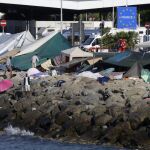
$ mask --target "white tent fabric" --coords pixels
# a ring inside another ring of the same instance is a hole
[[[137,49],[138,48],[143,47],[141,48],[146,48],[150,47],[150,41],[147,41],[142,43],[136,44]]]
[[[47,77],[49,76],[47,72],[42,72],[35,68],[30,68],[27,72],[27,73],[31,80],[32,79],[34,78],[34,79],[38,78],[36,79],[40,78]]]
[[[68,56],[70,61],[74,58],[82,58],[89,57],[93,57],[93,54],[89,52],[86,52],[82,50],[78,47],[75,47],[62,51],[62,55],[67,56]]]
[[[95,80],[99,77],[103,77],[101,74],[97,73],[93,73],[90,71],[86,71],[84,72],[83,72],[77,75],[78,76],[90,78],[95,79]]]
[[[31,44],[35,41],[35,39],[32,34],[28,31],[25,31],[22,36],[22,37],[19,41],[17,45],[17,48],[21,48]]]
[[[33,37],[29,31],[25,31],[20,33],[15,34],[11,34],[9,35],[5,34],[0,36],[0,55],[4,55],[3,54],[14,49],[21,48],[19,47],[25,46],[35,41]]]
[[[40,71],[38,69],[34,68],[30,68],[27,72],[28,76],[32,76],[32,75],[40,73]]]
[[[28,53],[33,52],[38,48],[48,41],[55,35],[59,32],[53,31],[55,32],[53,32],[49,35],[45,37],[35,41],[33,43],[22,48],[21,47],[21,52],[16,55],[17,56],[23,55]]]

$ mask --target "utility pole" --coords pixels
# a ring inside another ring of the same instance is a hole
[[[113,22],[112,27],[114,28],[115,17],[114,16],[114,5],[113,3],[113,8],[112,17],[113,15],[112,20]]]
[[[60,0],[61,6],[60,19],[60,29],[62,35],[63,27],[63,0]]]
[[[82,37],[82,14],[80,14],[79,25],[79,33],[80,37],[79,38],[79,43],[81,47]]]

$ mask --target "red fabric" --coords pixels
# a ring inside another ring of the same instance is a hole
[[[126,40],[124,39],[120,39],[119,42],[119,50],[120,52],[124,52],[127,46],[126,45]]]
[[[13,82],[10,80],[4,80],[0,81],[0,93],[1,93],[9,89],[13,86]]]

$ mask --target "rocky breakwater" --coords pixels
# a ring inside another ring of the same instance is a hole
[[[32,131],[37,135],[39,135],[48,138],[60,139],[73,142],[80,142],[115,145],[133,148],[138,147],[146,147],[150,146],[150,97],[150,85],[140,80],[120,80],[110,81],[106,85],[102,85],[96,81],[88,78],[72,76],[70,75],[64,75],[56,77],[50,77],[38,80],[32,81],[31,89],[32,90],[29,96],[21,91],[22,88],[18,81],[15,83],[15,87],[7,92],[0,95],[0,127],[2,131],[8,124]],[[56,87],[55,84],[59,80],[65,80],[61,87]]]

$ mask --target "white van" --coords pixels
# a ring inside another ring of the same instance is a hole
[[[85,50],[86,51],[91,51],[98,52],[100,48],[100,43],[101,45],[100,40],[101,36],[99,35],[91,34],[93,35],[90,35],[88,39],[84,42],[82,43],[81,48]]]
[[[100,47],[101,43],[100,40],[101,36],[99,35],[92,34],[83,44],[82,42],[81,48],[86,51],[99,52],[108,52],[108,49],[101,49]],[[138,39],[139,39],[138,43],[144,42],[145,40],[146,37],[147,39],[146,32],[146,28],[144,27],[139,27],[135,30],[129,29],[122,29],[112,28],[109,33],[106,34],[115,34],[118,32],[123,32],[121,31],[126,32],[133,31],[138,33],[139,37]],[[148,36],[150,40],[150,35],[148,35]],[[105,34],[103,35],[104,37],[105,35]]]

